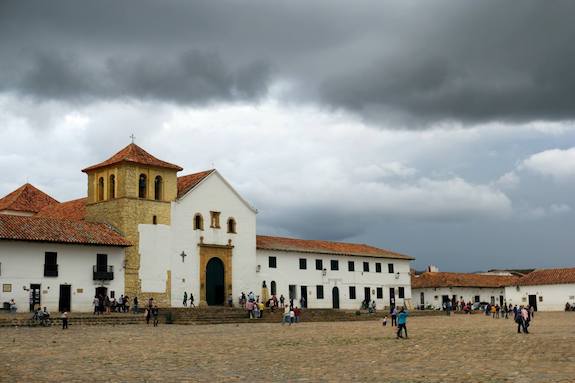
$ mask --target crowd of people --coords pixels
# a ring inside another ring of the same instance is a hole
[[[130,307],[132,307],[132,312],[137,314],[139,309],[138,298],[134,297],[132,300],[132,305],[130,305],[130,300],[129,296],[120,295],[122,296],[116,300],[115,297],[110,298],[107,294],[106,296],[100,294],[95,296],[92,303],[93,307],[93,314],[96,315],[109,314],[113,312],[130,313]]]

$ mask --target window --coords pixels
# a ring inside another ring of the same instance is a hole
[[[323,270],[323,261],[321,259],[317,259],[315,260],[316,270]]]
[[[157,200],[161,200],[162,198],[163,184],[162,177],[160,176],[156,176],[154,180],[154,199]]]
[[[269,256],[268,259],[268,264],[269,268],[277,268],[277,258],[274,256]]]
[[[4,293],[8,293],[12,292],[12,284],[3,284],[2,286],[2,290]]]
[[[109,197],[110,199],[114,199],[115,197],[115,175],[110,175],[109,180]]]
[[[319,299],[324,299],[324,286],[322,285],[317,285],[316,288],[316,298]]]
[[[98,180],[98,185],[97,189],[98,197],[98,201],[103,201],[104,199],[104,178],[102,177],[101,176]]]
[[[203,230],[204,228],[203,222],[203,218],[201,214],[200,213],[196,213],[194,217],[194,230]]]
[[[369,262],[363,262],[363,271],[365,272],[369,272]]]
[[[495,298],[496,297],[492,296],[491,295],[490,300],[491,305],[494,305],[495,303]]]
[[[307,260],[304,258],[300,258],[299,261],[299,268],[300,270],[304,270],[307,269]]]
[[[354,286],[349,286],[349,299],[356,299],[356,287]]]
[[[275,281],[271,281],[270,286],[271,294],[272,296],[277,294],[277,286]]]
[[[376,273],[381,273],[382,271],[381,263],[377,262],[375,264],[375,269]]]
[[[388,273],[394,273],[394,264],[390,264],[392,263],[388,264]]]
[[[339,264],[338,260],[331,260],[330,262],[331,270],[339,270]]]
[[[227,232],[230,233],[236,233],[236,222],[234,218],[229,218],[227,222]]]
[[[139,198],[146,198],[147,196],[147,178],[145,174],[140,174],[139,178],[138,189],[138,194]]]
[[[539,298],[538,296],[539,302],[543,302],[543,296],[539,296]]]
[[[476,295],[475,297],[474,295],[474,301],[475,303],[479,303],[480,301],[480,296]]]
[[[348,271],[353,272],[355,270],[355,266],[354,261],[348,261]]]
[[[424,292],[420,292],[420,303],[421,305],[425,305],[425,297]]]
[[[110,298],[115,298],[115,291],[110,291]]]
[[[155,226],[157,223],[157,217],[158,216],[154,215],[152,221],[152,222]]]
[[[405,294],[404,287],[398,287],[398,294],[399,298],[405,298]]]
[[[377,299],[383,299],[383,288],[379,287],[376,290],[376,295]]]
[[[107,254],[97,254],[97,270],[101,272],[107,272],[108,261],[108,257]]]
[[[220,216],[220,212],[212,211],[210,213],[211,217],[210,226],[212,228],[220,228],[220,224],[219,220]]]
[[[45,252],[44,277],[57,277],[58,275],[57,253],[55,252]]]

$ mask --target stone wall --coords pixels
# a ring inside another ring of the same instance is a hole
[[[125,285],[124,292],[132,297],[137,295],[142,298],[153,297],[158,304],[164,306],[169,306],[171,282],[167,284],[165,293],[148,293],[141,291],[141,285],[139,275],[140,266],[139,235],[138,225],[155,223],[160,224],[171,225],[171,202],[177,198],[177,178],[175,170],[148,167],[127,163],[118,165],[95,170],[88,174],[88,202],[86,206],[86,220],[105,223],[112,225],[126,238],[131,242],[133,246],[126,248],[125,275]],[[145,174],[148,182],[147,191],[147,198],[138,198],[138,181],[141,174]],[[161,200],[154,200],[154,180],[157,175],[162,177],[163,184]],[[111,173],[115,175],[116,190],[114,199],[109,199],[109,177]],[[97,183],[100,177],[104,177],[104,200],[98,202]],[[171,280],[171,271],[167,271],[170,282]]]

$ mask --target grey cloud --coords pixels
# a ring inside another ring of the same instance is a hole
[[[117,99],[157,100],[176,103],[197,104],[218,101],[251,100],[265,95],[270,75],[270,66],[261,60],[238,68],[231,68],[222,61],[218,54],[195,51],[188,51],[175,58],[150,60],[146,58],[130,59],[109,59],[101,66],[84,63],[78,57],[54,52],[42,52],[34,55],[30,60],[29,66],[11,80],[2,82],[0,89],[17,93],[39,99],[52,99],[70,101],[112,100]]]
[[[28,2],[7,0],[0,5],[0,58],[4,71],[0,78],[0,89],[44,99],[105,99],[126,97],[192,104],[215,101],[252,100],[264,96],[275,81],[288,81],[292,85],[286,99],[344,109],[378,121],[393,116],[400,117],[398,127],[415,128],[447,120],[468,122],[501,121],[562,120],[575,118],[572,102],[575,85],[575,48],[571,40],[575,32],[575,2],[506,1],[458,2],[443,0],[420,2],[359,0],[353,3],[333,1],[274,3],[261,0],[247,2],[143,1],[114,1],[82,2],[65,0]],[[36,68],[22,78],[21,67]],[[60,56],[36,55],[41,52],[61,52]]]

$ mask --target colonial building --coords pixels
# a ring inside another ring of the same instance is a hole
[[[541,311],[559,311],[564,310],[566,304],[575,305],[575,268],[556,268],[554,269],[537,269],[521,278],[517,282],[506,287],[506,295],[509,303],[520,305],[528,304]]]
[[[152,297],[162,306],[181,306],[184,293],[193,294],[198,304],[221,305],[231,296],[236,303],[240,293],[252,291],[263,298],[274,293],[311,307],[359,308],[364,299],[375,300],[379,307],[395,304],[410,304],[411,296],[409,269],[411,257],[366,245],[291,239],[256,235],[256,210],[214,169],[182,176],[176,175],[183,168],[156,158],[135,144],[130,144],[107,160],[82,170],[87,176],[87,197],[60,203],[29,185],[22,187],[38,197],[18,197],[26,194],[17,191],[0,200],[0,210],[11,213],[26,214],[29,222],[45,222],[41,224],[0,220],[0,283],[7,286],[0,297],[0,302],[15,298],[22,301],[35,285],[42,301],[56,309],[54,285],[70,285],[72,310],[87,310],[98,287],[102,293],[144,298]],[[93,263],[104,257],[97,254],[107,254],[108,264],[114,269],[113,278],[102,278],[103,264]],[[41,264],[58,265],[58,276],[43,275],[38,268]],[[29,230],[26,236],[17,236],[22,225]],[[93,269],[95,273],[91,274],[72,270]],[[61,234],[53,238],[47,227]],[[23,262],[23,254],[28,254],[29,261]],[[57,262],[49,253],[58,253]],[[104,236],[109,239],[89,241]],[[72,259],[79,264],[72,268]]]
[[[423,308],[442,308],[444,302],[450,301],[453,303],[463,300],[466,302],[478,303],[483,302],[502,305],[508,303],[505,291],[507,286],[515,283],[520,279],[516,276],[510,275],[499,275],[441,272],[429,271],[418,275],[413,275],[411,279],[411,285],[414,298],[418,307]]]

